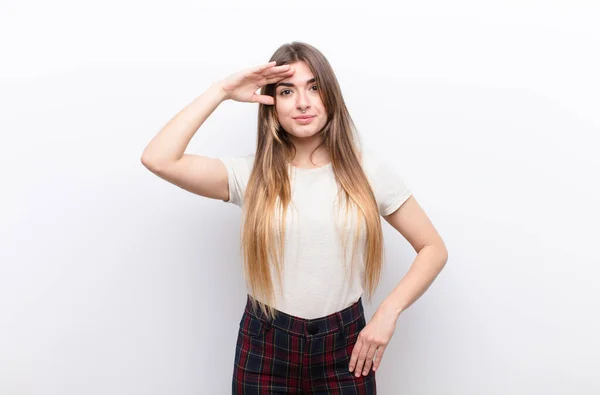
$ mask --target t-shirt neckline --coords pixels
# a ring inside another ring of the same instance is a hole
[[[332,162],[328,162],[328,163],[320,167],[308,168],[303,168],[297,167],[291,164],[288,165],[295,171],[298,172],[306,173],[304,172],[312,172],[326,169],[331,167],[332,166]]]

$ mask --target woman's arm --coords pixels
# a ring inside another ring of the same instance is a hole
[[[394,228],[410,243],[417,253],[416,258],[405,276],[380,306],[381,310],[391,313],[397,318],[405,310],[424,294],[446,264],[448,257],[448,253],[445,244],[429,218],[412,195],[399,209],[383,218]]]
[[[142,154],[141,161],[146,168],[163,179],[188,191],[206,197],[223,200],[228,200],[229,196],[227,171],[222,162],[215,158],[184,153],[191,139],[200,127],[219,105],[229,97],[223,89],[221,82],[214,84],[206,91],[173,117],[148,144]]]

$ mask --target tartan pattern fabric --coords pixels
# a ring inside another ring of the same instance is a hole
[[[249,294],[246,305],[240,322],[235,353],[232,383],[232,394],[245,395],[285,394],[338,395],[376,395],[376,387],[375,372],[371,369],[367,376],[356,377],[349,370],[350,357],[359,332],[366,326],[366,322],[361,298],[354,304],[340,311],[323,317],[312,319],[305,319],[277,311],[277,318],[272,322],[259,311],[253,313]]]

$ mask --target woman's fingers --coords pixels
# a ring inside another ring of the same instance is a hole
[[[386,346],[380,345],[377,351],[373,364],[373,370],[376,371],[379,367],[383,354],[383,353],[386,348]]]
[[[286,78],[292,75],[293,73],[293,71],[287,71],[289,72],[282,73],[275,75],[271,76],[268,78],[267,79],[267,84],[271,84],[275,82],[277,82]]]
[[[285,71],[291,67],[289,64],[282,65],[278,66],[275,66],[276,62],[277,61],[272,61],[272,62],[252,68],[249,70],[253,73],[258,74],[273,73],[277,73],[283,71]]]
[[[231,76],[226,79],[226,84],[230,92],[230,96],[233,100],[247,102],[261,103],[267,105],[274,105],[275,102],[273,97],[268,95],[261,95],[255,92],[257,88],[280,81],[294,74],[294,69],[289,65],[285,65],[275,66],[276,62],[274,61],[250,69],[245,72],[239,73]],[[254,90],[254,93],[250,93],[249,90]]]
[[[264,77],[269,77],[280,74],[291,72],[293,72],[293,68],[292,70],[289,65],[283,65],[281,66],[273,67],[273,68],[265,70],[260,74]]]
[[[252,102],[265,104],[266,105],[274,105],[274,98],[268,95],[265,95],[255,94],[252,99]]]
[[[247,75],[246,78],[248,78],[247,81],[253,81],[261,85],[267,85],[278,81],[286,78],[292,75],[296,71],[288,65],[284,65],[280,66],[277,66],[270,69],[266,69],[261,72],[257,73],[251,72],[255,75]],[[262,82],[263,78],[266,79],[266,83]]]
[[[366,357],[365,363],[364,365],[362,374],[366,376],[369,372],[372,366],[373,360],[374,359],[377,348],[376,344],[371,344],[370,347],[367,352]]]
[[[254,67],[250,70],[255,73],[259,73],[265,70],[274,66],[275,66],[276,62],[277,61],[273,61],[256,67]]]
[[[260,69],[260,73],[264,74],[275,73],[276,73],[289,70],[292,66],[289,64],[286,64],[277,66],[272,65],[268,67]]]
[[[294,70],[285,71],[275,74],[273,74],[270,78],[266,78],[266,85],[272,84],[280,81],[294,74]],[[275,105],[274,97],[267,95],[258,95],[253,97],[253,101],[267,105]]]

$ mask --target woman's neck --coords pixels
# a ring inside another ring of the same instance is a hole
[[[318,137],[313,135],[314,139],[294,139],[297,141],[293,141],[295,149],[295,156],[291,160],[291,164],[296,167],[303,168],[308,168],[321,167],[329,163],[331,160],[326,148],[320,144],[323,142],[315,137]]]

